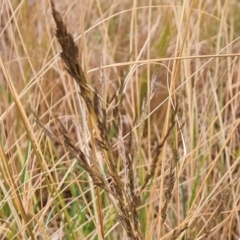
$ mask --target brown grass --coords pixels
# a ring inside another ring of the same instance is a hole
[[[177,2],[153,1],[147,2],[119,0],[110,2],[97,0],[76,2],[52,1],[3,1],[0,5],[0,69],[1,93],[0,190],[0,239],[230,239],[240,239],[239,201],[239,72],[238,4],[230,1],[190,1]]]

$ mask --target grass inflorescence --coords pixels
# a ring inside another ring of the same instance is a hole
[[[113,95],[110,101],[105,103],[97,90],[92,88],[88,85],[82,68],[78,58],[78,48],[74,43],[72,35],[68,33],[66,28],[59,13],[55,8],[52,1],[52,12],[56,25],[56,36],[62,48],[61,57],[64,62],[68,72],[76,82],[80,90],[79,94],[86,106],[87,118],[90,136],[89,149],[89,155],[86,154],[70,137],[61,123],[63,135],[54,137],[54,139],[62,138],[58,144],[63,144],[69,153],[78,160],[78,164],[90,175],[94,185],[103,189],[110,203],[114,208],[118,220],[121,224],[130,239],[143,239],[143,235],[141,229],[141,224],[139,220],[139,209],[141,202],[141,194],[146,187],[149,181],[154,178],[156,167],[159,163],[161,150],[175,123],[174,121],[162,142],[158,144],[154,151],[154,157],[150,166],[150,170],[141,186],[138,181],[137,165],[138,155],[137,147],[142,143],[136,142],[133,132],[133,127],[129,125],[129,136],[127,143],[123,143],[120,115],[123,108],[123,87],[121,86]],[[167,188],[166,198],[163,209],[163,219],[166,219],[166,211],[173,189],[175,180],[173,171],[177,164],[171,167],[169,187]],[[115,128],[115,134],[111,137],[111,129]],[[100,164],[107,166],[105,170],[101,169]],[[44,128],[50,137],[54,135]],[[101,154],[101,162],[96,156]],[[124,174],[124,180],[120,176],[122,171]],[[98,221],[103,221],[100,216]],[[142,124],[147,120],[144,118]],[[112,116],[116,121],[111,120]],[[105,226],[102,222],[101,227]],[[104,233],[103,228],[100,232]],[[100,202],[100,196],[98,196]]]

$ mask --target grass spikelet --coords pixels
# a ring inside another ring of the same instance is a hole
[[[51,1],[52,14],[56,24],[56,36],[61,46],[62,50],[61,54],[60,54],[65,64],[66,68],[68,72],[74,79],[76,81],[80,88],[81,95],[85,102],[87,106],[89,111],[92,115],[93,116],[95,121],[96,121],[97,117],[95,114],[93,103],[93,93],[88,84],[82,68],[79,62],[79,58],[78,54],[79,54],[78,48],[75,44],[72,35],[68,33],[67,29],[62,20],[62,18],[58,11],[56,11],[53,1]]]

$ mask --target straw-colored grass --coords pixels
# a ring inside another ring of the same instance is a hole
[[[0,108],[1,112],[0,121],[0,239],[164,239],[211,239],[234,240],[240,239],[240,152],[239,63],[240,49],[239,28],[239,4],[235,1],[153,1],[122,0],[108,1],[97,0],[87,1],[60,1],[34,0],[30,1],[2,0],[0,4]]]

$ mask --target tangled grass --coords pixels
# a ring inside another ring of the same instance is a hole
[[[239,38],[235,31],[239,26],[236,3],[216,1],[205,3],[184,1],[180,6],[174,2],[165,6],[163,1],[150,1],[148,6],[138,2],[119,1],[109,4],[104,1],[90,1],[86,3],[73,3],[67,12],[62,2],[37,1],[20,3],[3,0],[2,9],[0,43],[3,47],[0,52],[1,84],[1,105],[0,186],[1,220],[0,239],[196,239],[240,239],[239,200],[239,82]],[[80,41],[69,32],[76,31],[76,22],[80,23]],[[46,22],[41,26],[40,16],[41,8],[48,9],[42,17]],[[61,7],[66,16],[59,13]],[[36,18],[28,17],[35,12]],[[60,43],[60,62],[58,49]]]

